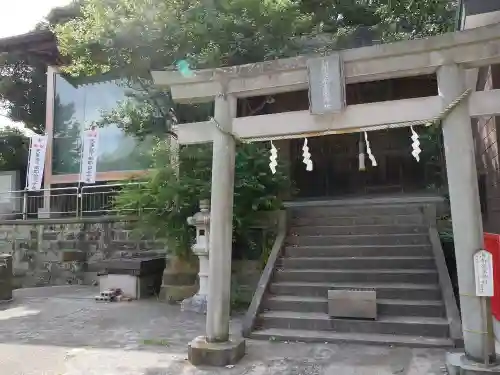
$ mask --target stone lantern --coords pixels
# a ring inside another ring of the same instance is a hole
[[[196,227],[196,240],[192,247],[192,250],[195,255],[199,257],[199,289],[196,295],[193,296],[182,301],[181,306],[182,311],[192,311],[205,314],[207,310],[208,284],[209,270],[209,245],[210,223],[210,212],[209,210],[210,204],[209,200],[201,200],[199,204],[200,208],[200,212],[187,219],[188,224]]]

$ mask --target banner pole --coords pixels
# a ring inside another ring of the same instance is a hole
[[[30,175],[30,167],[31,155],[32,151],[33,137],[30,137],[30,141],[28,153],[28,160],[26,173],[25,182],[25,186],[23,191],[22,210],[22,216],[23,220],[27,220],[27,211],[28,201],[27,203],[28,195],[28,190]]]
[[[82,212],[79,211],[83,209],[83,195],[81,191],[82,186],[81,185],[82,176],[83,172],[83,159],[85,143],[85,130],[84,130],[81,136],[80,158],[80,163],[79,170],[80,170],[78,179],[77,188],[76,212],[76,217],[82,216]]]

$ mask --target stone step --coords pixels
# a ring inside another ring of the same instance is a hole
[[[285,255],[288,257],[350,257],[377,256],[432,256],[432,249],[430,245],[353,245],[337,245],[335,246],[287,246],[285,249]]]
[[[395,316],[379,316],[377,320],[343,319],[330,318],[326,313],[279,311],[269,311],[259,314],[257,326],[265,329],[271,328],[322,331],[347,332],[354,332],[364,334],[378,334],[403,335],[447,338],[449,334],[449,327],[446,319],[442,318]]]
[[[442,301],[433,301],[421,300],[417,301],[407,300],[381,299],[377,300],[378,312],[380,315],[389,316],[412,316],[429,317],[446,318],[446,310]]]
[[[277,295],[286,295],[303,297],[306,296],[314,297],[314,296],[326,298],[330,289],[364,289],[369,288],[376,289],[377,293],[377,298],[386,299],[419,300],[430,300],[441,301],[441,292],[437,284],[407,283],[377,283],[343,282],[332,283],[322,282],[275,282],[270,284],[270,293]]]
[[[292,207],[289,209],[293,218],[298,217],[327,217],[350,216],[365,216],[369,215],[373,216],[412,215],[423,215],[423,207],[416,205],[410,205],[401,204],[397,205],[356,205],[334,206],[325,205],[319,206],[308,206]]]
[[[381,256],[379,257],[295,257],[283,258],[278,261],[278,266],[287,269],[365,269],[378,269],[385,268],[408,269],[433,269],[435,265],[434,257],[422,257],[424,256],[412,257],[399,256],[397,257],[392,256],[387,257]]]
[[[318,217],[301,217],[291,218],[290,222],[292,227],[307,226],[345,226],[368,225],[425,225],[425,219],[423,215],[399,215],[383,216],[369,215],[367,212],[365,216],[354,216],[350,215],[344,216]]]
[[[323,269],[301,269],[299,270],[278,270],[274,277],[277,282],[285,281],[292,282],[347,282],[380,283],[384,282],[393,283],[418,283],[429,284],[438,282],[438,275],[436,269],[429,270],[385,269],[356,270],[350,269],[335,270]]]
[[[325,236],[288,236],[285,242],[289,245],[306,246],[323,246],[346,245],[402,245],[429,244],[429,236],[426,234],[393,234],[391,235],[347,235]]]
[[[413,233],[428,234],[428,227],[423,225],[363,225],[351,226],[353,225],[337,226],[316,225],[314,226],[302,226],[292,227],[290,230],[290,234],[299,236],[336,235],[364,235],[391,234],[411,234]]]
[[[361,333],[340,333],[325,331],[279,329],[271,328],[269,329],[264,329],[252,332],[250,338],[255,339],[275,341],[281,341],[315,343],[342,343],[346,342],[351,343],[373,345],[386,345],[414,347],[419,347],[452,348],[454,345],[452,339],[442,338],[403,335],[359,334]]]
[[[377,298],[377,311],[379,315],[390,316],[410,316],[433,317],[445,317],[445,308],[441,301],[437,300],[417,300],[381,299]],[[303,312],[328,313],[328,301],[326,297],[314,297],[308,296],[304,297],[284,295],[270,295],[263,303],[263,309],[273,311],[284,311]]]

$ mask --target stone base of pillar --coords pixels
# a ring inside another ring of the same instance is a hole
[[[207,296],[205,295],[198,295],[198,294],[191,297],[183,300],[181,304],[181,311],[187,311],[194,312],[200,314],[206,314],[207,312]]]
[[[447,353],[446,358],[446,365],[449,375],[469,375],[492,374],[500,374],[500,365],[495,365],[487,367],[482,364],[470,361],[466,358],[464,353]]]
[[[246,347],[245,340],[240,337],[235,337],[231,336],[227,342],[217,343],[208,342],[204,336],[200,336],[191,341],[188,346],[188,360],[195,366],[213,366],[222,367],[230,365],[234,365],[240,361],[245,354]]]

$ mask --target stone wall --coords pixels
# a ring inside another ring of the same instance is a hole
[[[99,261],[117,257],[128,257],[140,253],[166,253],[163,244],[136,234],[131,228],[130,222],[124,222],[118,218],[106,217],[108,218],[58,219],[15,221],[0,221],[0,253],[12,254],[13,260],[14,283],[17,288],[24,287],[75,284],[89,284],[93,283],[99,270],[97,266]]]
[[[141,254],[146,255],[166,254],[166,249],[163,243],[139,234],[132,230],[132,223],[116,217],[104,217],[100,218],[69,218],[28,220],[24,221],[0,220],[0,253],[11,254],[15,288],[76,284],[93,284],[98,281],[99,264],[101,260],[128,257]],[[250,303],[261,274],[260,261],[237,260],[233,262],[232,289],[234,308],[243,308]],[[170,284],[182,285],[184,273],[180,272],[178,280]],[[195,294],[197,288],[196,281],[189,295]],[[271,225],[267,216],[265,222],[258,227]],[[192,274],[197,275],[197,265],[193,264]],[[167,266],[167,271],[173,267]],[[167,265],[172,262],[167,260]],[[179,300],[187,297],[183,296]]]
[[[250,304],[255,291],[261,276],[262,272],[259,261],[243,260],[237,260],[232,262],[232,278],[231,282],[232,290],[232,298],[233,308],[237,309],[242,308],[247,308]]]

